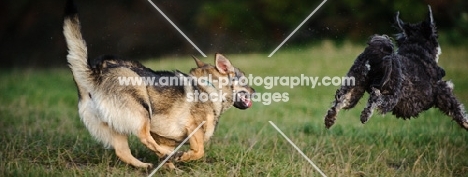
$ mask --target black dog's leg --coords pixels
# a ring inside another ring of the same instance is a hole
[[[399,98],[398,94],[393,94],[391,95],[381,95],[382,102],[381,100],[381,102],[378,106],[379,113],[384,114],[393,110],[394,107],[398,104]]]
[[[349,85],[343,85],[340,89],[336,91],[335,100],[332,107],[328,111],[325,117],[325,122],[326,128],[330,128],[335,122],[337,113],[342,109],[346,109],[353,108],[361,98],[365,92],[365,87],[368,83],[367,74],[369,70],[366,66],[367,59],[361,54],[356,60],[351,68],[347,74],[347,77],[354,79],[354,82]]]
[[[361,114],[361,121],[362,123],[366,123],[370,118],[372,116],[373,112],[374,109],[377,108],[380,114],[384,114],[393,110],[393,108],[397,105],[399,100],[400,90],[396,88],[395,89],[396,92],[392,93],[394,94],[386,95],[382,94],[380,90],[373,87],[372,92],[368,101],[368,104]]]
[[[369,120],[372,115],[375,108],[377,108],[382,115],[392,110],[397,104],[399,100],[401,94],[402,80],[401,68],[398,56],[392,55],[388,55],[383,58],[380,66],[383,70],[384,74],[379,83],[373,86],[370,95],[366,108],[362,111],[361,116],[361,122],[365,123]]]
[[[468,117],[465,111],[464,106],[464,105],[457,100],[453,94],[453,83],[445,81],[439,81],[438,86],[438,92],[436,99],[436,105],[434,105],[447,115],[453,118],[453,120],[457,122],[460,125],[467,130],[468,130]]]
[[[326,128],[330,128],[335,122],[337,113],[345,106],[346,106],[349,101],[351,93],[350,90],[352,89],[345,87],[343,87],[338,90],[336,90],[335,101],[333,102],[333,106],[329,109],[326,116],[325,117],[325,122]]]
[[[383,100],[383,98],[380,92],[380,90],[373,87],[372,86],[372,91],[370,94],[367,105],[361,113],[361,118],[360,116],[361,121],[363,124],[367,122],[369,120],[373,113],[374,109],[378,107],[382,104]]]

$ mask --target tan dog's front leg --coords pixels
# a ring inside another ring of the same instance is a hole
[[[199,159],[204,156],[204,134],[203,130],[199,129],[200,130],[197,130],[189,140],[190,144],[190,150],[186,152],[184,152],[181,157],[176,159],[179,161],[186,161],[195,160]],[[195,129],[191,129],[187,132],[191,132]]]

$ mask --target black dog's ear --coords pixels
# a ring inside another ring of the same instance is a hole
[[[428,5],[428,13],[426,18],[422,24],[423,26],[426,30],[425,34],[429,37],[436,36],[437,36],[437,31],[436,26],[434,21],[432,12],[431,7],[432,6]]]
[[[396,14],[395,18],[395,22],[398,29],[404,36],[404,37],[408,37],[407,36],[404,26],[405,26],[405,24],[399,17],[400,14],[399,11]]]
[[[428,5],[428,11],[429,9],[428,14],[425,21],[427,21],[425,22],[431,25],[434,25],[434,21],[432,12],[431,7],[432,6]]]

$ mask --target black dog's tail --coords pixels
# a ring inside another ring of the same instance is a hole
[[[78,16],[77,9],[72,0],[67,0],[65,10],[65,14],[63,28],[63,33],[65,37],[68,49],[67,60],[71,69],[76,83],[78,87],[81,91],[89,91],[92,87],[92,83],[89,83],[93,80],[90,78],[92,72],[87,62],[87,48],[86,43],[82,36],[81,32],[81,28]]]

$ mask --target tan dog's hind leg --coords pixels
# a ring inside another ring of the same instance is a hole
[[[150,163],[144,163],[135,158],[131,153],[128,143],[128,135],[118,133],[107,124],[101,121],[96,114],[94,106],[94,103],[89,101],[89,99],[85,98],[79,103],[79,110],[82,120],[92,136],[102,143],[107,147],[112,146],[115,150],[115,152],[119,159],[126,163],[136,167],[147,168],[153,165]]]
[[[114,147],[116,155],[124,162],[132,165],[136,167],[147,168],[154,166],[150,163],[144,163],[135,158],[131,153],[131,151],[128,144],[128,137],[125,135],[115,133],[113,136],[112,142],[112,146]]]
[[[173,152],[169,148],[165,148],[156,143],[156,142],[150,133],[150,122],[149,120],[145,120],[141,128],[140,129],[138,136],[141,142],[144,144],[150,149],[156,153],[160,158],[166,155],[168,155]]]

